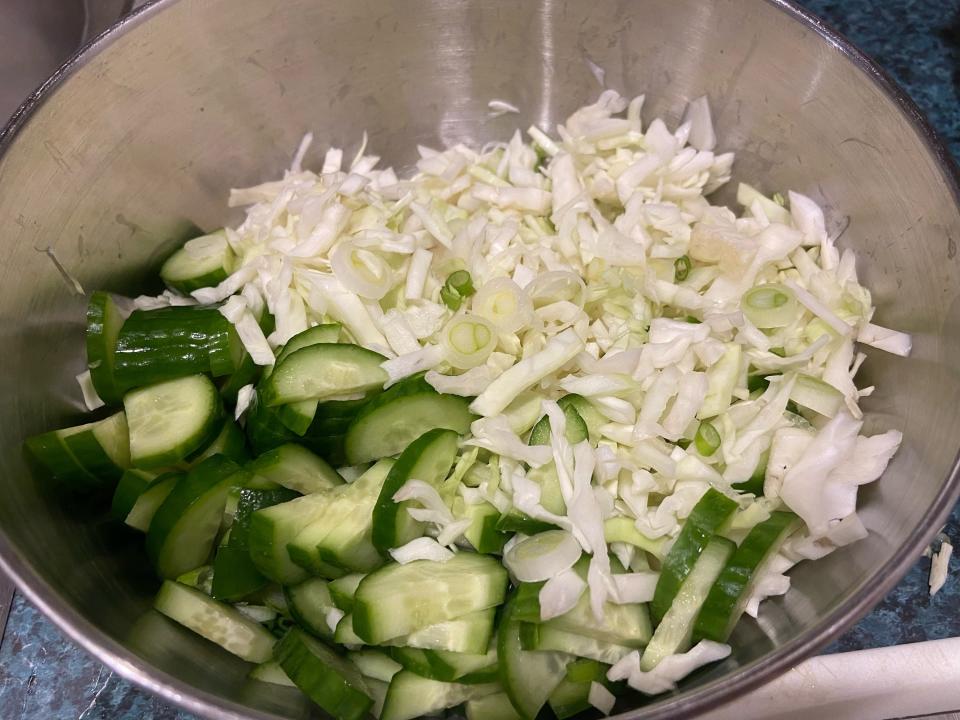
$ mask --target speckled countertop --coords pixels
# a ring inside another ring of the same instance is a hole
[[[0,647],[0,716],[5,720],[189,720],[194,717],[171,707],[123,681],[62,636],[58,630],[21,597],[16,596]],[[960,0],[810,0],[800,3],[830,22],[872,56],[906,88],[946,140],[956,158],[960,152]],[[926,589],[929,560],[921,560],[878,607],[828,649],[827,653],[960,636],[960,581],[951,580],[937,596],[929,599]],[[960,505],[944,531],[955,539],[960,539]],[[950,568],[955,572],[960,559],[955,555]]]

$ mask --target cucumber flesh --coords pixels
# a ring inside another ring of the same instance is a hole
[[[62,438],[61,431],[52,431],[27,438],[24,443],[25,452],[38,464],[45,474],[64,488],[84,490],[96,490],[103,486],[102,480],[87,471],[67,447]]]
[[[273,654],[275,639],[268,631],[232,607],[211,598],[197,590],[175,582],[165,581],[155,600],[154,606],[159,612],[239,657],[250,662],[261,663],[269,661]]]
[[[304,347],[292,353],[276,366],[264,385],[263,400],[268,406],[272,406],[314,399],[320,400],[343,395],[362,394],[381,388],[388,378],[380,365],[387,359],[379,354],[359,346],[341,343],[322,343]]]
[[[250,679],[266,683],[288,687],[296,687],[294,682],[290,679],[277,662],[273,661],[269,661],[256,666],[249,674]]]
[[[167,286],[186,295],[197,289],[217,285],[229,276],[236,261],[233,251],[228,241],[224,230],[219,230],[212,233],[189,240],[166,260],[160,270],[160,275]]]
[[[219,396],[213,383],[205,375],[195,375],[165,382],[131,391],[123,398],[129,432],[131,463],[136,467],[148,469],[178,463],[208,443],[217,430],[221,409]]]
[[[312,578],[292,587],[288,587],[284,590],[290,614],[299,625],[315,636],[327,639],[333,639],[334,633],[327,621],[328,612],[335,607],[326,581],[320,578]]]
[[[604,664],[613,665],[633,650],[633,648],[603,641],[557,629],[547,624],[539,625],[532,623],[525,623],[521,635],[523,650],[534,650],[562,652],[579,657],[595,660]]]
[[[400,645],[424,650],[473,655],[481,653],[488,647],[494,631],[495,608],[488,608],[417,630],[408,635],[383,642],[384,645]]]
[[[686,577],[641,657],[640,669],[645,672],[653,669],[667,656],[684,652],[690,648],[695,621],[710,591],[736,547],[733,541],[715,535],[700,554],[691,571]]]
[[[129,469],[123,473],[114,493],[111,505],[111,517],[116,520],[123,521],[133,508],[141,494],[147,489],[157,475],[144,471]]]
[[[127,515],[124,521],[126,525],[146,533],[149,529],[155,514],[177,484],[184,476],[178,473],[160,475],[142,492]]]
[[[250,459],[243,432],[237,424],[228,417],[224,422],[219,432],[210,444],[201,451],[195,458],[191,458],[191,463],[195,464],[217,454],[223,455],[240,464],[245,463]]]
[[[503,692],[498,692],[479,698],[474,698],[467,701],[465,705],[465,712],[467,720],[522,720],[522,717],[514,707],[507,694]]]
[[[507,584],[507,574],[501,564],[491,557],[462,552],[445,562],[416,561],[403,565],[391,564],[367,576],[360,584],[354,599],[354,629],[365,642],[376,644],[414,632],[420,629],[499,605],[503,601]]]
[[[474,505],[470,504],[464,504],[461,511],[458,515],[471,520],[471,525],[464,531],[464,536],[477,552],[483,554],[497,554],[501,552],[509,536],[497,530],[497,524],[500,519],[500,512],[491,504],[485,502]]]
[[[55,431],[67,450],[86,472],[99,480],[101,484],[110,484],[118,481],[130,463],[129,433],[125,413],[119,412],[103,420],[71,428]]]
[[[565,437],[569,443],[576,444],[589,438],[589,432],[587,425],[580,415],[572,401],[564,404],[562,408],[566,422]],[[529,445],[545,445],[550,444],[551,427],[549,417],[544,414],[532,429],[529,441]]]
[[[113,297],[108,293],[99,291],[92,294],[88,305],[86,317],[86,340],[87,362],[94,388],[101,399],[108,405],[118,404],[122,399],[122,392],[115,379],[115,355],[118,336],[124,321],[124,316]]]
[[[292,585],[305,581],[309,575],[302,567],[293,562],[288,553],[287,546],[313,519],[321,514],[326,504],[326,498],[321,494],[306,496],[268,508],[254,512],[251,517],[248,543],[251,559],[258,569],[268,578],[283,585]]]
[[[392,466],[383,484],[372,513],[372,543],[385,557],[389,557],[389,550],[403,545],[424,534],[425,524],[414,519],[407,511],[411,505],[411,501],[395,502],[393,497],[408,480],[416,479],[438,487],[450,472],[458,451],[458,434],[450,430],[435,429],[425,433],[410,444]]]
[[[322,643],[294,627],[276,647],[276,659],[287,674],[310,699],[337,720],[362,720],[374,704],[370,691],[361,674],[353,664]]]
[[[703,639],[726,642],[743,613],[751,593],[751,588],[756,577],[761,576],[763,566],[774,556],[785,539],[795,531],[800,521],[791,512],[772,512],[770,518],[753,527],[730,558],[709,592],[694,627],[693,643]]]
[[[290,338],[277,356],[277,365],[294,352],[312,345],[339,342],[341,334],[341,325],[337,323],[328,323],[314,326],[305,330]]]
[[[460,704],[472,698],[482,697],[498,691],[497,685],[484,686],[450,683],[429,679],[408,671],[401,671],[394,676],[389,687],[380,720],[413,720]]]
[[[348,652],[348,658],[358,669],[365,678],[371,678],[389,683],[395,675],[403,669],[402,665],[383,652],[374,649]]]
[[[650,607],[654,621],[658,623],[669,609],[684,580],[691,571],[700,554],[713,534],[731,517],[737,508],[737,504],[712,487],[703,496],[694,507],[668,554],[663,560],[661,572]]]
[[[147,551],[161,577],[172,579],[207,562],[220,527],[228,492],[234,481],[234,477],[241,469],[237,464],[222,456],[214,456],[196,466],[178,482],[154,515],[147,534],[146,543]]]
[[[249,465],[249,470],[255,475],[302,494],[316,493],[343,485],[343,479],[327,462],[307,449],[295,444],[287,443],[262,454]]]
[[[379,458],[397,456],[417,438],[430,430],[441,428],[448,429],[462,435],[467,432],[474,417],[468,409],[469,400],[462,397],[437,393],[422,377],[415,377],[396,385],[370,401],[358,414],[347,430],[344,445],[347,462],[352,465],[365,463]]]
[[[351,612],[353,607],[353,600],[357,588],[365,575],[361,573],[353,573],[330,581],[329,588],[332,599],[337,608],[345,612]]]
[[[501,684],[516,710],[524,720],[534,720],[548,700],[550,696],[563,680],[571,657],[563,653],[538,651],[528,652],[523,650],[521,640],[521,623],[513,618],[513,604],[511,600],[506,606],[498,631],[498,654]]]

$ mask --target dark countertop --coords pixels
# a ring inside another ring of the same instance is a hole
[[[74,718],[78,720],[191,720],[192,716],[172,708],[122,680],[63,637],[55,627],[18,595],[14,602],[0,649],[0,715],[7,720],[48,720]],[[906,88],[945,139],[956,158],[960,153],[960,0],[810,0],[800,3],[830,22],[872,56]],[[929,560],[919,560],[912,570],[877,608],[829,648],[828,652],[863,649],[960,635],[960,584],[952,579],[934,599],[926,594]],[[945,531],[952,538],[960,538],[960,506],[955,511]],[[954,556],[950,569],[955,574],[960,557]]]

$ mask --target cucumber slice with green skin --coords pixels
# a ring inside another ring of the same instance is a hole
[[[135,310],[125,321],[118,336],[115,358],[115,376],[118,387],[125,390],[201,373],[209,373],[216,377],[231,374],[239,368],[243,358],[243,347],[232,324],[214,307],[190,306],[176,306],[150,310]]]
[[[210,565],[205,565],[180,575],[175,582],[198,590],[202,592],[207,596],[211,596],[213,575],[213,569]]]
[[[384,682],[389,683],[395,675],[403,669],[402,665],[383,652],[375,650],[350,651],[346,656],[356,666],[363,676]]]
[[[344,449],[345,435],[331,436],[313,436],[308,433],[301,441],[303,445],[307,447],[327,461],[334,467],[342,467],[348,465]]]
[[[486,650],[494,633],[495,608],[491,607],[417,630],[405,636],[384,641],[384,645],[401,645],[431,651],[440,651],[453,653],[478,654]]]
[[[314,418],[319,401],[315,400],[307,400],[277,407],[277,415],[287,429],[299,436],[305,435],[310,428]]]
[[[373,544],[385,558],[390,558],[389,550],[403,545],[423,535],[426,525],[414,519],[407,511],[414,504],[409,501],[395,502],[393,498],[408,480],[414,479],[425,482],[434,487],[438,487],[448,475],[457,456],[459,436],[453,430],[435,429],[425,433],[411,443],[392,466],[382,486],[372,514],[372,536]]]
[[[359,584],[366,575],[362,573],[353,573],[331,581],[329,582],[329,590],[334,604],[341,610],[348,613],[353,611],[353,599]]]
[[[465,712],[467,720],[522,720],[522,716],[516,710],[506,693],[498,692],[479,698],[474,698],[467,701],[465,705]]]
[[[298,350],[317,344],[339,343],[341,334],[341,323],[329,323],[314,326],[303,331],[292,337],[284,346],[277,357],[277,365]]]
[[[122,391],[116,382],[115,373],[115,354],[118,336],[124,321],[124,316],[114,299],[109,293],[98,291],[92,294],[87,308],[86,319],[86,342],[87,362],[94,388],[102,400],[109,405],[118,404],[122,399]]]
[[[565,680],[576,683],[589,683],[594,681],[601,682],[605,681],[606,675],[608,668],[604,665],[597,661],[589,659],[582,658],[573,661],[568,665]]]
[[[595,444],[600,435],[599,428],[609,422],[605,416],[601,413],[585,398],[576,394],[569,394],[559,399],[558,404],[560,408],[566,410],[567,406],[572,406],[586,425],[591,442]]]
[[[219,390],[221,397],[232,406],[235,406],[240,389],[249,384],[255,384],[262,374],[262,367],[257,365],[249,354],[244,352],[238,368],[223,380]]]
[[[487,651],[483,653],[462,653],[446,651],[431,650],[425,651],[431,673],[428,677],[451,682],[455,681],[466,684],[493,682],[498,680],[498,661],[496,636],[491,636]]]
[[[318,403],[315,420],[335,420],[342,421],[355,417],[364,406],[374,397],[379,394],[379,390],[373,392],[371,395],[352,400],[335,400]],[[330,434],[330,433],[317,433],[313,434]]]
[[[433,666],[430,660],[430,651],[402,646],[400,647],[392,647],[388,650],[392,658],[402,665],[404,669],[425,677],[436,679],[442,678],[434,678],[434,671]]]
[[[160,577],[171,579],[205,563],[210,556],[220,525],[228,492],[234,481],[234,476],[241,468],[234,462],[222,456],[215,456],[194,467],[176,485],[154,515],[146,539],[146,549]]]
[[[464,536],[477,552],[481,554],[500,554],[509,536],[498,531],[497,524],[500,519],[500,512],[492,505],[485,502],[474,505],[463,503],[462,498],[458,498],[462,502],[458,503],[455,499],[455,513],[457,517],[463,517],[471,520],[471,525],[464,531]]]
[[[574,608],[566,613],[542,623],[541,628],[561,631],[593,639],[601,642],[633,648],[643,648],[653,635],[646,605],[640,603],[620,605],[609,602],[605,602],[603,621],[598,621],[593,614],[588,593],[583,593]],[[541,623],[541,614],[538,594],[544,583],[521,583],[514,596],[514,619],[518,622]],[[573,569],[586,581],[589,558],[581,558]]]
[[[256,666],[249,674],[249,678],[260,682],[289,687],[296,687],[294,682],[290,679],[277,662],[270,661]]]
[[[654,539],[648,538],[637,530],[635,523],[630,517],[615,517],[607,519],[604,523],[604,535],[606,543],[620,542],[632,545],[652,554],[660,560],[664,557],[663,547],[665,542],[664,538]]]
[[[553,692],[562,681],[571,657],[563,653],[534,651],[528,652],[523,650],[521,640],[521,623],[513,618],[513,601],[507,603],[498,630],[498,654],[501,684],[513,705],[524,720],[534,720]]]
[[[566,421],[565,437],[569,443],[575,444],[588,439],[589,433],[587,425],[580,415],[572,402],[566,402],[562,408]],[[551,427],[549,417],[544,414],[532,429],[528,445],[533,446],[550,444]]]
[[[210,444],[199,453],[195,458],[191,458],[191,463],[195,464],[215,455],[220,454],[240,464],[246,463],[250,459],[244,434],[240,427],[231,419],[227,418],[224,422],[219,432]]]
[[[658,624],[669,609],[682,584],[713,534],[731,517],[737,508],[737,504],[712,487],[703,496],[694,507],[669,552],[663,560],[661,572],[650,607],[651,614],[654,620]]]
[[[218,430],[221,413],[220,398],[211,380],[202,374],[164,382],[129,392],[123,399],[129,431],[131,463],[136,467],[146,469],[171,465],[179,462],[207,444]]]
[[[291,587],[284,588],[287,604],[292,618],[303,628],[315,636],[327,639],[334,639],[334,633],[327,622],[327,616],[330,610],[335,607],[326,581],[320,578],[313,578]]]
[[[521,629],[521,645],[524,650],[538,650],[562,652],[579,657],[590,659],[610,665],[614,664],[631,652],[633,648],[603,641],[557,629],[547,624],[523,623]]]
[[[360,720],[365,717],[373,705],[370,691],[361,674],[353,664],[322,643],[294,627],[276,647],[275,657],[285,672],[310,699],[337,720]]]
[[[141,495],[149,486],[156,476],[154,473],[131,469],[125,471],[121,477],[113,496],[111,507],[111,517],[116,520],[122,521],[127,517]]]
[[[146,533],[149,529],[155,514],[177,484],[185,476],[180,473],[169,473],[156,477],[136,500],[124,521],[126,525]]]
[[[500,533],[521,533],[527,535],[532,535],[556,529],[556,526],[550,523],[532,518],[515,508],[512,508],[498,518],[495,527]]]
[[[355,634],[353,629],[352,614],[346,614],[341,619],[337,625],[334,635],[334,639],[338,644],[350,647],[359,647],[365,644],[361,638]]]
[[[344,485],[342,477],[324,460],[305,448],[295,444],[287,443],[261,455],[248,466],[249,470],[256,475],[302,494],[308,494],[320,492]]]
[[[695,621],[710,591],[736,547],[733,541],[715,535],[708,543],[699,556],[692,569],[684,580],[670,607],[663,617],[640,660],[640,669],[645,672],[653,669],[667,656],[685,652],[690,648]]]
[[[164,581],[153,606],[161,613],[244,660],[260,664],[271,659],[274,650],[275,638],[261,626],[230,606],[213,599],[198,590],[170,581]]]
[[[314,417],[312,422],[306,433],[314,437],[344,435],[353,419],[353,415],[348,417]]]
[[[264,384],[262,400],[269,406],[273,406],[315,399],[321,400],[345,395],[362,394],[381,388],[388,379],[386,372],[379,366],[387,359],[380,354],[356,345],[340,343],[321,343],[302,348],[290,354],[282,363],[278,363]]]
[[[125,414],[121,411],[103,420],[76,428],[59,431],[68,449],[86,470],[91,474],[109,481],[118,481],[124,471],[130,464],[129,432]]]
[[[278,408],[269,408],[261,402],[259,390],[254,394],[247,412],[245,429],[247,438],[255,454],[261,454],[269,451],[284,444],[300,440],[297,435],[284,426],[278,415]]]
[[[229,276],[236,261],[233,251],[229,244],[224,230],[219,230],[212,233],[189,240],[166,260],[160,270],[160,275],[167,286],[186,295],[199,288],[216,286]]]
[[[375,719],[381,717],[386,698],[387,693],[389,689],[389,683],[364,676],[364,680],[367,686],[369,693],[374,702],[373,706],[369,712]]]
[[[69,450],[63,440],[59,431],[52,431],[27,438],[24,442],[24,448],[27,453],[40,467],[44,473],[63,487],[82,490],[95,490],[102,487],[102,481],[87,471]]]
[[[288,544],[288,551],[291,559],[313,573],[329,577],[339,577],[350,572],[367,572],[381,565],[384,561],[372,543],[373,508],[394,461],[386,459],[378,462],[353,482],[316,495],[325,499],[324,510]],[[341,570],[331,576],[329,566]]]
[[[785,539],[797,529],[800,522],[792,512],[772,512],[770,518],[753,527],[737,549],[733,553],[709,592],[697,619],[693,632],[693,643],[703,639],[726,642],[743,613],[750,595],[755,578],[762,575],[763,567],[774,556]]]
[[[597,664],[601,671],[596,679],[583,682],[574,682],[568,677],[564,679],[551,695],[548,701],[551,709],[558,720],[564,720],[580,713],[594,709],[589,700],[591,682],[606,684],[605,677],[605,666]]]
[[[327,501],[322,493],[298,498],[292,501],[254,512],[251,517],[248,539],[248,546],[251,558],[256,567],[268,578],[283,585],[294,585],[304,581],[309,575],[302,567],[293,562],[287,550],[287,545],[309,524],[324,511]]]
[[[267,585],[269,581],[256,567],[250,557],[248,542],[252,514],[258,510],[287,502],[297,497],[297,493],[284,488],[272,490],[261,490],[241,487],[237,492],[237,502],[228,542],[219,548],[214,563],[214,573],[212,593],[215,598],[225,600],[241,600]],[[245,472],[234,476],[234,481],[245,476]]]
[[[429,679],[408,671],[401,671],[394,676],[389,687],[380,720],[411,720],[455,706],[473,698],[479,698],[496,692],[500,689],[495,684],[487,685],[465,685],[445,682]]]
[[[348,463],[352,465],[364,463],[378,458],[395,456],[401,453],[408,445],[427,431],[440,428],[451,430],[461,435],[467,432],[474,417],[468,410],[469,400],[462,397],[437,393],[420,375],[401,382],[373,399],[359,412],[346,433],[344,449]]]
[[[495,607],[503,602],[508,580],[506,571],[498,561],[490,557],[461,552],[445,562],[415,561],[404,565],[390,564],[368,575],[360,584],[354,599],[354,629],[366,643],[377,644],[477,611]]]

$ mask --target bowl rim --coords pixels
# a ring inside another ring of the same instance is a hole
[[[693,690],[647,706],[631,709],[613,717],[622,720],[643,716],[647,720],[663,720],[692,717],[705,710],[716,708],[776,678],[826,645],[861,618],[899,582],[948,517],[960,494],[960,455],[959,451],[941,488],[920,523],[894,553],[861,587],[820,619],[773,652]],[[198,688],[156,668],[106,634],[72,607],[30,566],[0,526],[0,569],[10,577],[24,596],[72,640],[122,678],[184,710],[212,720],[284,720],[281,716],[257,710]],[[854,64],[887,98],[893,101],[934,160],[956,205],[960,208],[960,170],[945,143],[907,92],[883,69],[849,39],[813,13],[789,0],[762,0],[815,33]],[[151,0],[85,44],[25,100],[0,131],[0,159],[5,155],[20,130],[65,81],[117,39],[181,0]]]

